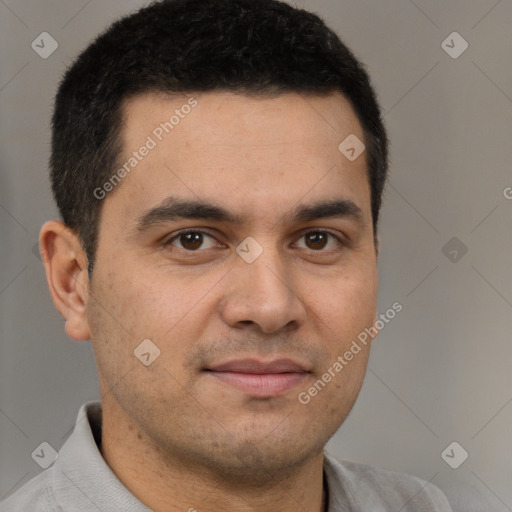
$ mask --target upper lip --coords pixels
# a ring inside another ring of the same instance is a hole
[[[232,360],[206,369],[212,371],[262,374],[293,373],[307,373],[308,371],[304,365],[291,359],[285,358],[281,358],[270,361],[263,361],[255,359],[246,359]]]

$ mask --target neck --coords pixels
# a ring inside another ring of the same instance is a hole
[[[232,511],[241,512],[262,512],[270,510],[277,512],[294,512],[298,509],[304,512],[325,512],[327,508],[323,479],[323,449],[292,472],[287,471],[286,476],[280,477],[278,470],[267,482],[260,481],[255,485],[251,485],[250,474],[234,479],[227,479],[204,467],[163,454],[147,437],[136,424],[118,416],[111,411],[103,410],[101,453],[105,461],[125,487],[142,503],[155,512],[200,512]]]

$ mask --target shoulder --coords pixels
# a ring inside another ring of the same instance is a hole
[[[37,475],[11,494],[6,498],[0,502],[0,512],[23,512],[27,511],[48,512],[52,512],[56,511],[55,504],[53,497],[51,479],[52,481],[52,468],[48,468]]]
[[[446,497],[440,489],[433,484],[411,475],[387,470],[368,465],[337,459],[325,452],[325,466],[327,473],[331,475],[331,487],[338,487],[332,490],[335,496],[339,492],[344,493],[352,500],[357,508],[363,510],[371,510],[375,509],[389,511],[401,510],[403,512],[453,512]]]

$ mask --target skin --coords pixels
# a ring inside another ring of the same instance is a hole
[[[155,511],[324,511],[322,480],[323,448],[349,414],[361,388],[370,350],[364,347],[308,404],[299,403],[298,393],[308,390],[365,329],[375,322],[377,293],[377,250],[371,219],[370,194],[365,153],[351,163],[337,148],[350,133],[363,140],[362,128],[348,101],[337,92],[324,97],[287,94],[273,98],[253,97],[217,92],[193,95],[198,104],[103,201],[97,254],[91,282],[87,273],[87,259],[76,234],[57,220],[47,221],[41,230],[40,243],[51,295],[66,323],[65,332],[76,341],[91,339],[97,363],[103,408],[102,456],[123,484],[144,504]],[[273,397],[254,397],[215,378],[204,369],[232,359],[251,358],[268,361],[281,357],[293,358],[310,370],[295,387]],[[123,152],[119,162],[125,162],[162,121],[187,102],[188,96],[170,97],[153,93],[136,96],[124,104]],[[244,218],[240,225],[214,220],[177,219],[161,222],[142,232],[136,230],[136,218],[171,196],[214,203]],[[350,216],[297,221],[288,217],[297,205],[335,199],[351,200],[362,211],[359,222]],[[160,349],[160,356],[147,367],[134,356],[134,349],[147,337]],[[235,250],[250,235],[264,250],[250,265]],[[179,237],[163,245],[186,227],[208,232],[196,246]],[[313,237],[319,230],[337,235],[318,244]]]

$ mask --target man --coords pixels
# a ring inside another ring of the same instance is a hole
[[[335,459],[323,448],[347,417],[362,386],[372,338],[376,335],[378,217],[387,171],[387,139],[374,93],[364,68],[317,16],[273,0],[168,0],[153,4],[114,24],[83,52],[67,72],[58,90],[53,121],[51,172],[53,191],[64,222],[46,221],[40,233],[40,245],[52,299],[65,320],[65,332],[75,340],[91,340],[95,352],[102,400],[82,405],[74,431],[54,464],[2,503],[0,511],[275,511],[360,511],[447,512],[452,509],[439,489],[414,477]]]

